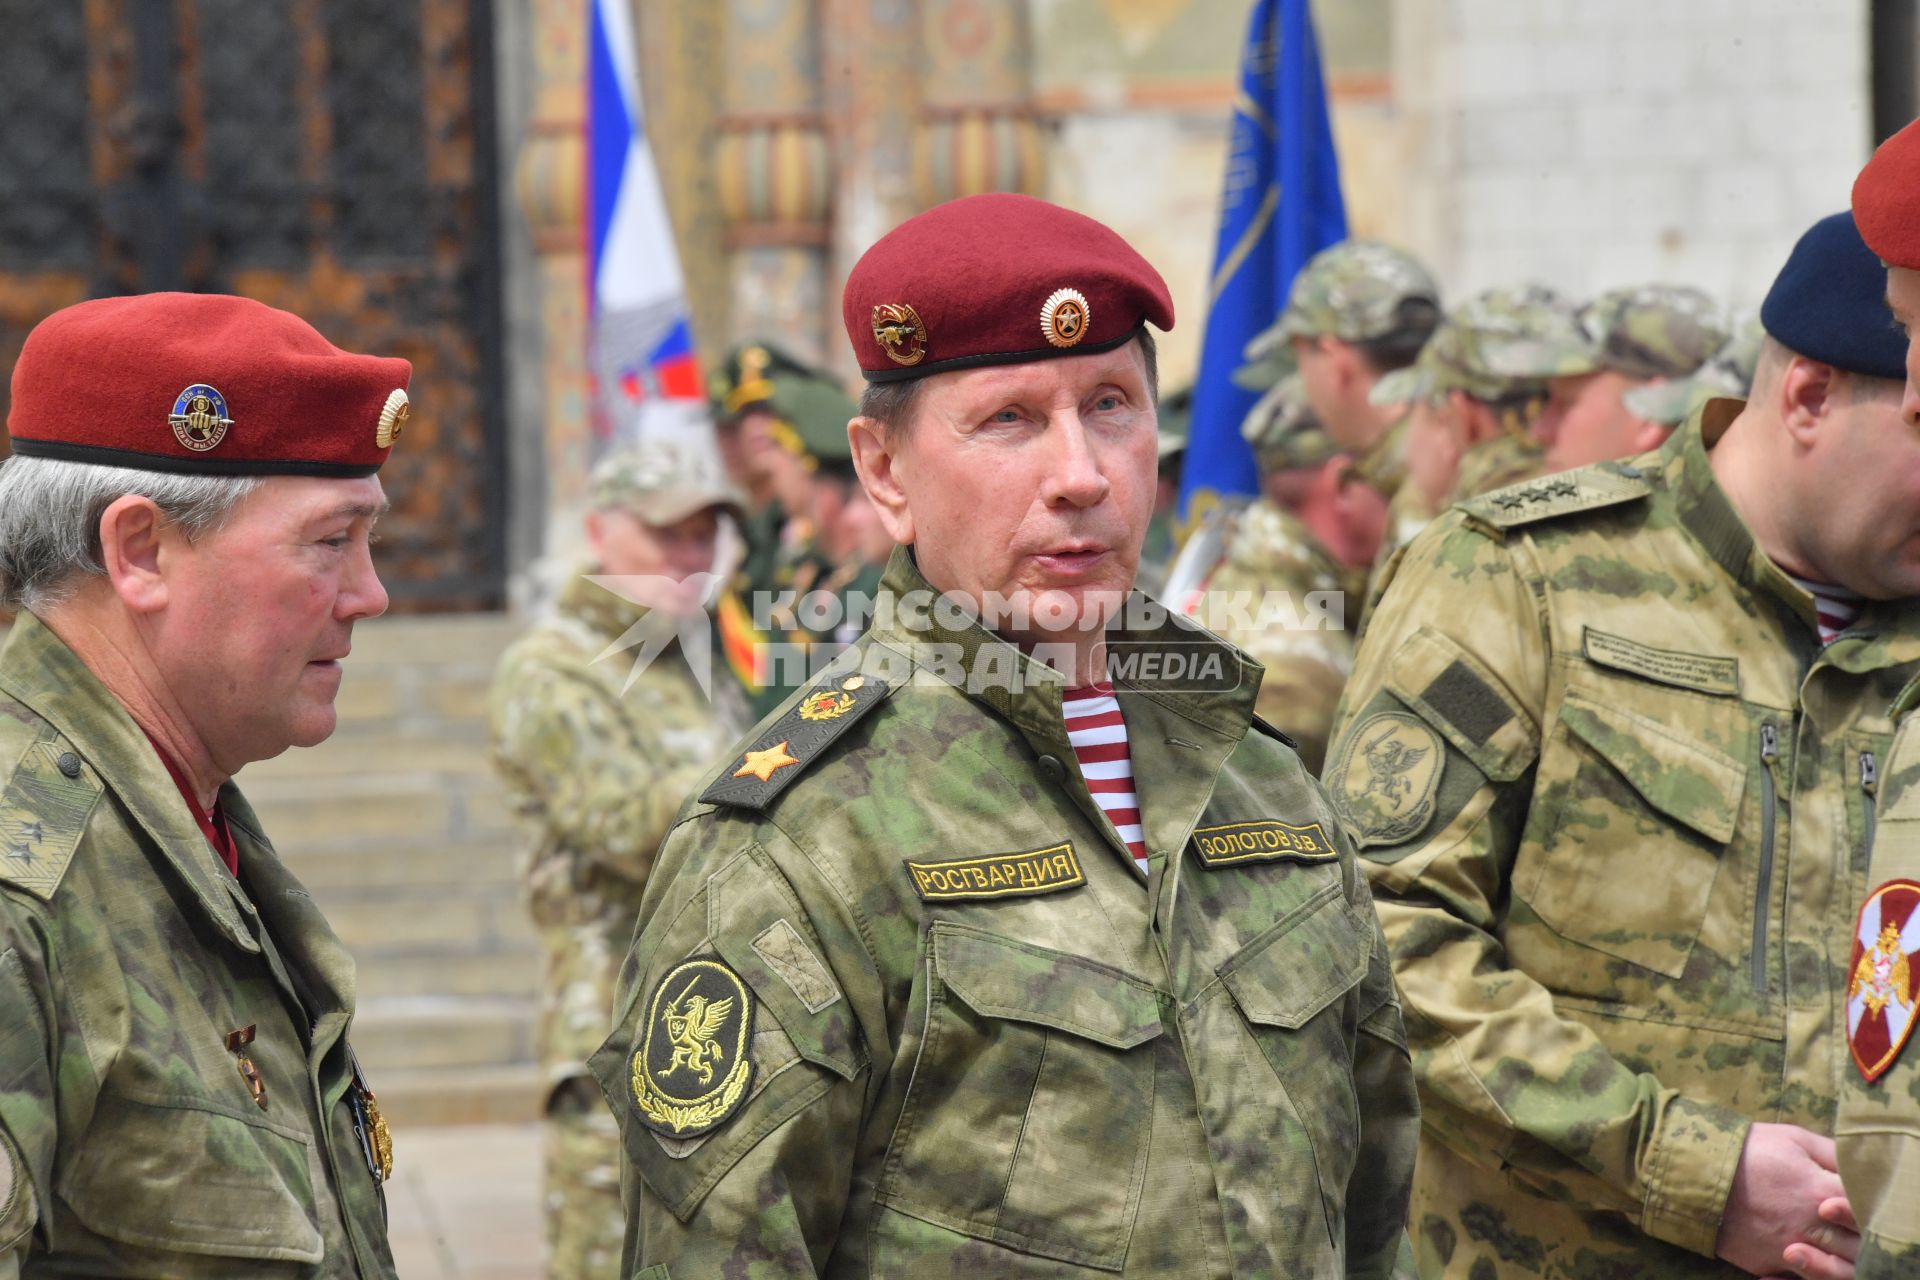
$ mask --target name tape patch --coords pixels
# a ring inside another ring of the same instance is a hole
[[[1294,825],[1270,819],[1264,819],[1197,828],[1193,836],[1194,847],[1203,865],[1212,868],[1247,862],[1287,859],[1302,862],[1328,861],[1338,856],[1320,823]]]
[[[1709,656],[1656,648],[1586,626],[1583,645],[1586,657],[1596,664],[1639,675],[1658,682],[1717,695],[1738,696],[1740,688],[1737,658]]]
[[[1013,896],[1030,896],[1067,890],[1085,884],[1085,877],[1070,841],[1040,849],[941,862],[904,862],[917,893],[925,900],[989,899]]]

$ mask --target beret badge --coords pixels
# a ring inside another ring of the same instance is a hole
[[[872,311],[872,330],[876,340],[890,359],[902,366],[916,365],[924,358],[928,335],[925,325],[911,304],[877,304]]]
[[[176,399],[168,421],[176,437],[183,446],[195,452],[209,452],[222,442],[233,422],[228,415],[228,406],[222,394],[209,385],[196,383],[183,390]]]
[[[405,389],[395,388],[389,395],[380,413],[375,430],[375,445],[383,449],[391,447],[401,434],[410,414],[409,400]]]
[[[1054,347],[1067,348],[1078,344],[1086,334],[1090,315],[1090,308],[1084,295],[1072,288],[1061,288],[1050,295],[1043,305],[1040,317],[1041,329],[1047,341]]]

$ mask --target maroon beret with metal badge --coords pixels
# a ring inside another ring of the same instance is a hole
[[[876,242],[854,266],[843,293],[843,321],[867,382],[902,381],[948,370],[1096,353],[1117,348],[1135,336],[1146,321],[1166,331],[1175,323],[1171,297],[1160,274],[1115,232],[1091,218],[1032,197],[990,193],[950,201],[907,220]]]

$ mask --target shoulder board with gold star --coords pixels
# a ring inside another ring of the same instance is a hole
[[[100,778],[63,740],[38,739],[29,746],[0,795],[0,883],[11,885],[50,902],[72,859],[92,813],[105,787]]]
[[[743,754],[699,797],[702,802],[763,810],[835,740],[887,697],[891,690],[885,681],[859,674],[831,676],[816,683],[753,740]]]
[[[1459,504],[1461,509],[1479,522],[1504,530],[1571,514],[1617,505],[1645,497],[1653,491],[1640,469],[1622,464],[1602,464],[1521,482],[1494,490]]]

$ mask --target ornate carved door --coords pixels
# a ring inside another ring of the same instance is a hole
[[[375,556],[398,609],[456,609],[498,606],[504,575],[499,269],[493,116],[490,0],[0,0],[0,369],[9,370],[28,329],[54,308],[89,297],[162,289],[241,293],[304,316],[340,347],[409,358],[415,367],[410,428],[382,475],[393,506]]]

